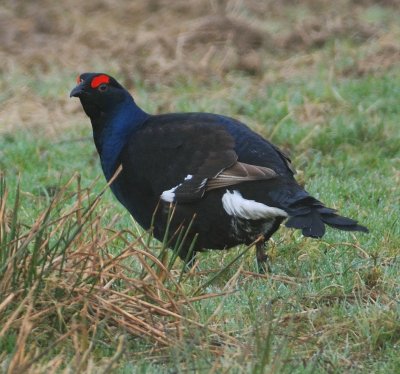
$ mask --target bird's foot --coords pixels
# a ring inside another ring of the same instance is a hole
[[[269,258],[266,254],[265,258],[261,261],[257,259],[257,269],[260,274],[272,273],[272,269],[270,263]]]
[[[269,257],[265,251],[264,244],[265,243],[261,243],[256,245],[256,255],[258,272],[261,274],[270,273],[272,273],[272,269],[270,264]]]

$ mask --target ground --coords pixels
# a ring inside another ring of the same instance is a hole
[[[3,1],[0,6],[0,265],[0,372],[140,372],[365,373],[394,373],[400,371],[399,257],[400,109],[400,3],[395,0],[288,1],[184,0],[61,2],[41,1]],[[91,136],[90,125],[77,100],[68,99],[78,74],[87,71],[105,72],[114,76],[128,88],[139,105],[150,113],[181,111],[209,111],[238,118],[289,153],[298,172],[297,179],[317,198],[370,228],[370,235],[344,233],[330,229],[321,241],[304,238],[301,233],[281,228],[269,248],[273,274],[257,275],[254,248],[239,247],[227,252],[212,252],[201,255],[194,271],[182,273],[182,263],[138,227],[106,188]]]

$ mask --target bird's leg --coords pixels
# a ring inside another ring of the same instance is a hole
[[[269,257],[265,251],[265,246],[264,241],[260,241],[256,243],[256,255],[258,271],[261,274],[267,273],[265,272],[271,273],[272,271],[269,261]]]

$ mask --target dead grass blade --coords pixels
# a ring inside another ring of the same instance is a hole
[[[161,261],[138,235],[133,241],[128,239],[133,232],[118,232],[103,228],[101,222],[105,212],[95,213],[103,192],[92,198],[90,191],[82,189],[78,181],[78,192],[73,192],[73,178],[56,194],[47,207],[31,225],[21,225],[12,213],[18,209],[9,209],[4,177],[0,178],[2,194],[0,200],[1,245],[7,256],[1,256],[0,291],[0,326],[0,338],[6,341],[17,333],[17,348],[7,356],[8,372],[34,372],[46,355],[55,349],[73,356],[68,365],[81,372],[93,365],[91,352],[95,349],[99,333],[105,341],[114,339],[115,335],[129,335],[141,340],[146,345],[152,345],[154,353],[169,347],[184,346],[186,339],[193,339],[194,333],[197,344],[219,355],[225,344],[232,346],[239,344],[232,336],[200,323],[191,303],[208,298],[221,296],[217,294],[192,296],[185,293],[182,286],[178,282],[179,272],[169,269],[167,260]],[[113,356],[105,365],[104,370],[113,367],[125,350],[126,341],[122,337]],[[123,247],[116,256],[112,251],[122,243]],[[217,347],[212,344],[213,339],[224,343]],[[47,336],[46,341],[37,346],[42,336]],[[58,361],[54,363],[61,369],[65,364]]]

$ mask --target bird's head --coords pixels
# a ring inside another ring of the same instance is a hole
[[[70,92],[70,97],[78,97],[80,100],[85,112],[91,119],[95,119],[103,115],[113,111],[123,102],[128,98],[131,98],[130,94],[112,77],[103,73],[83,73],[77,77],[77,86]]]

